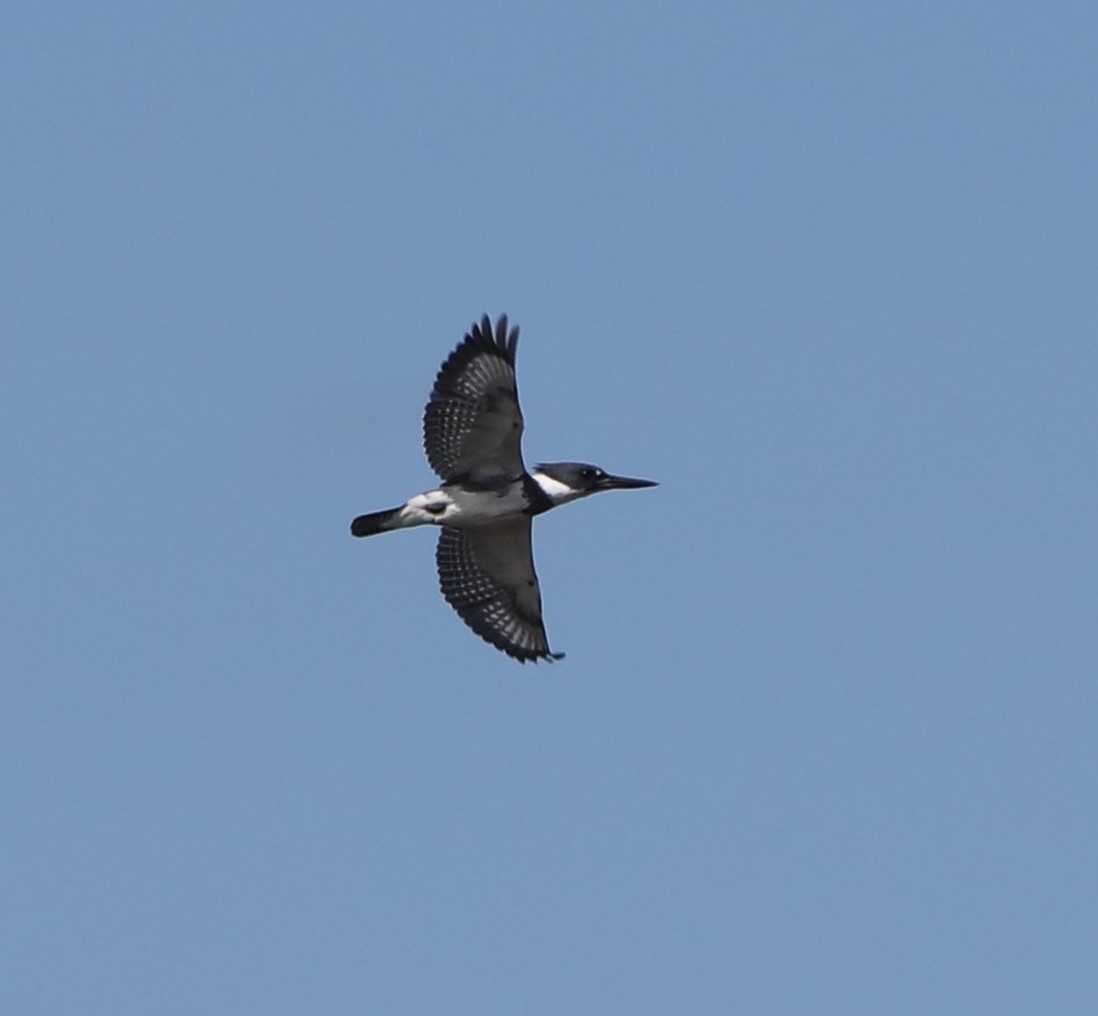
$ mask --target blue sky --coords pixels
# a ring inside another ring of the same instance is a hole
[[[1079,3],[399,4],[16,3],[0,14],[2,192],[0,601],[1,1009],[22,1014],[799,1014],[1092,1013],[1098,1004],[1096,824],[1098,228],[1094,5]],[[356,544],[348,520],[430,486],[418,418],[437,365],[480,313],[506,311],[524,329],[519,358],[528,461],[579,458],[662,481],[659,490],[596,498],[538,520],[535,547],[556,666],[519,667],[469,634],[437,595],[431,534],[413,531]]]

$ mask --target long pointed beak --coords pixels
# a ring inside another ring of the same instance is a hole
[[[636,489],[654,487],[659,485],[657,482],[643,479],[610,475],[606,475],[599,483],[600,488],[604,490],[627,489]]]

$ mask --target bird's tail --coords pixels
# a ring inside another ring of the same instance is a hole
[[[365,537],[396,528],[401,526],[395,521],[405,506],[396,508],[362,515],[355,518],[351,524],[351,534],[356,537]]]

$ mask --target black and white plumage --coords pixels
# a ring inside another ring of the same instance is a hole
[[[501,650],[520,659],[558,658],[563,655],[551,653],[543,623],[540,591],[532,557],[532,517],[520,515],[502,520],[490,526],[465,529],[442,527],[436,552],[436,561],[441,590],[447,601],[471,629]]]
[[[524,424],[518,398],[514,363],[520,329],[508,327],[507,315],[500,316],[494,330],[486,314],[465,336],[439,369],[423,419],[423,446],[430,465],[443,482],[439,488],[416,495],[397,508],[358,516],[351,524],[352,535],[362,537],[390,530],[430,524],[442,527],[436,557],[440,587],[445,599],[476,634],[520,662],[560,659],[563,655],[550,650],[543,622],[540,590],[532,556],[532,518],[556,506],[600,491],[656,486],[652,481],[613,476],[596,466],[571,462],[542,464],[527,473],[520,450]]]
[[[524,421],[519,407],[514,365],[519,333],[518,327],[508,330],[508,321],[506,315],[500,317],[494,334],[486,316],[444,362],[437,375],[423,418],[424,449],[431,467],[445,483],[461,478],[490,482],[500,476],[517,476],[524,471],[521,448]]]

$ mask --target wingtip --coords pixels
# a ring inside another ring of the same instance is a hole
[[[546,653],[525,658],[520,661],[524,663],[529,662],[538,663],[543,661],[551,664],[558,661],[565,659],[566,654],[562,652],[546,652]]]
[[[508,315],[502,312],[498,317],[494,327],[486,311],[479,320],[475,320],[466,335],[464,341],[451,356],[458,354],[466,343],[470,343],[486,345],[501,354],[513,365],[520,334],[519,326],[511,326]]]

